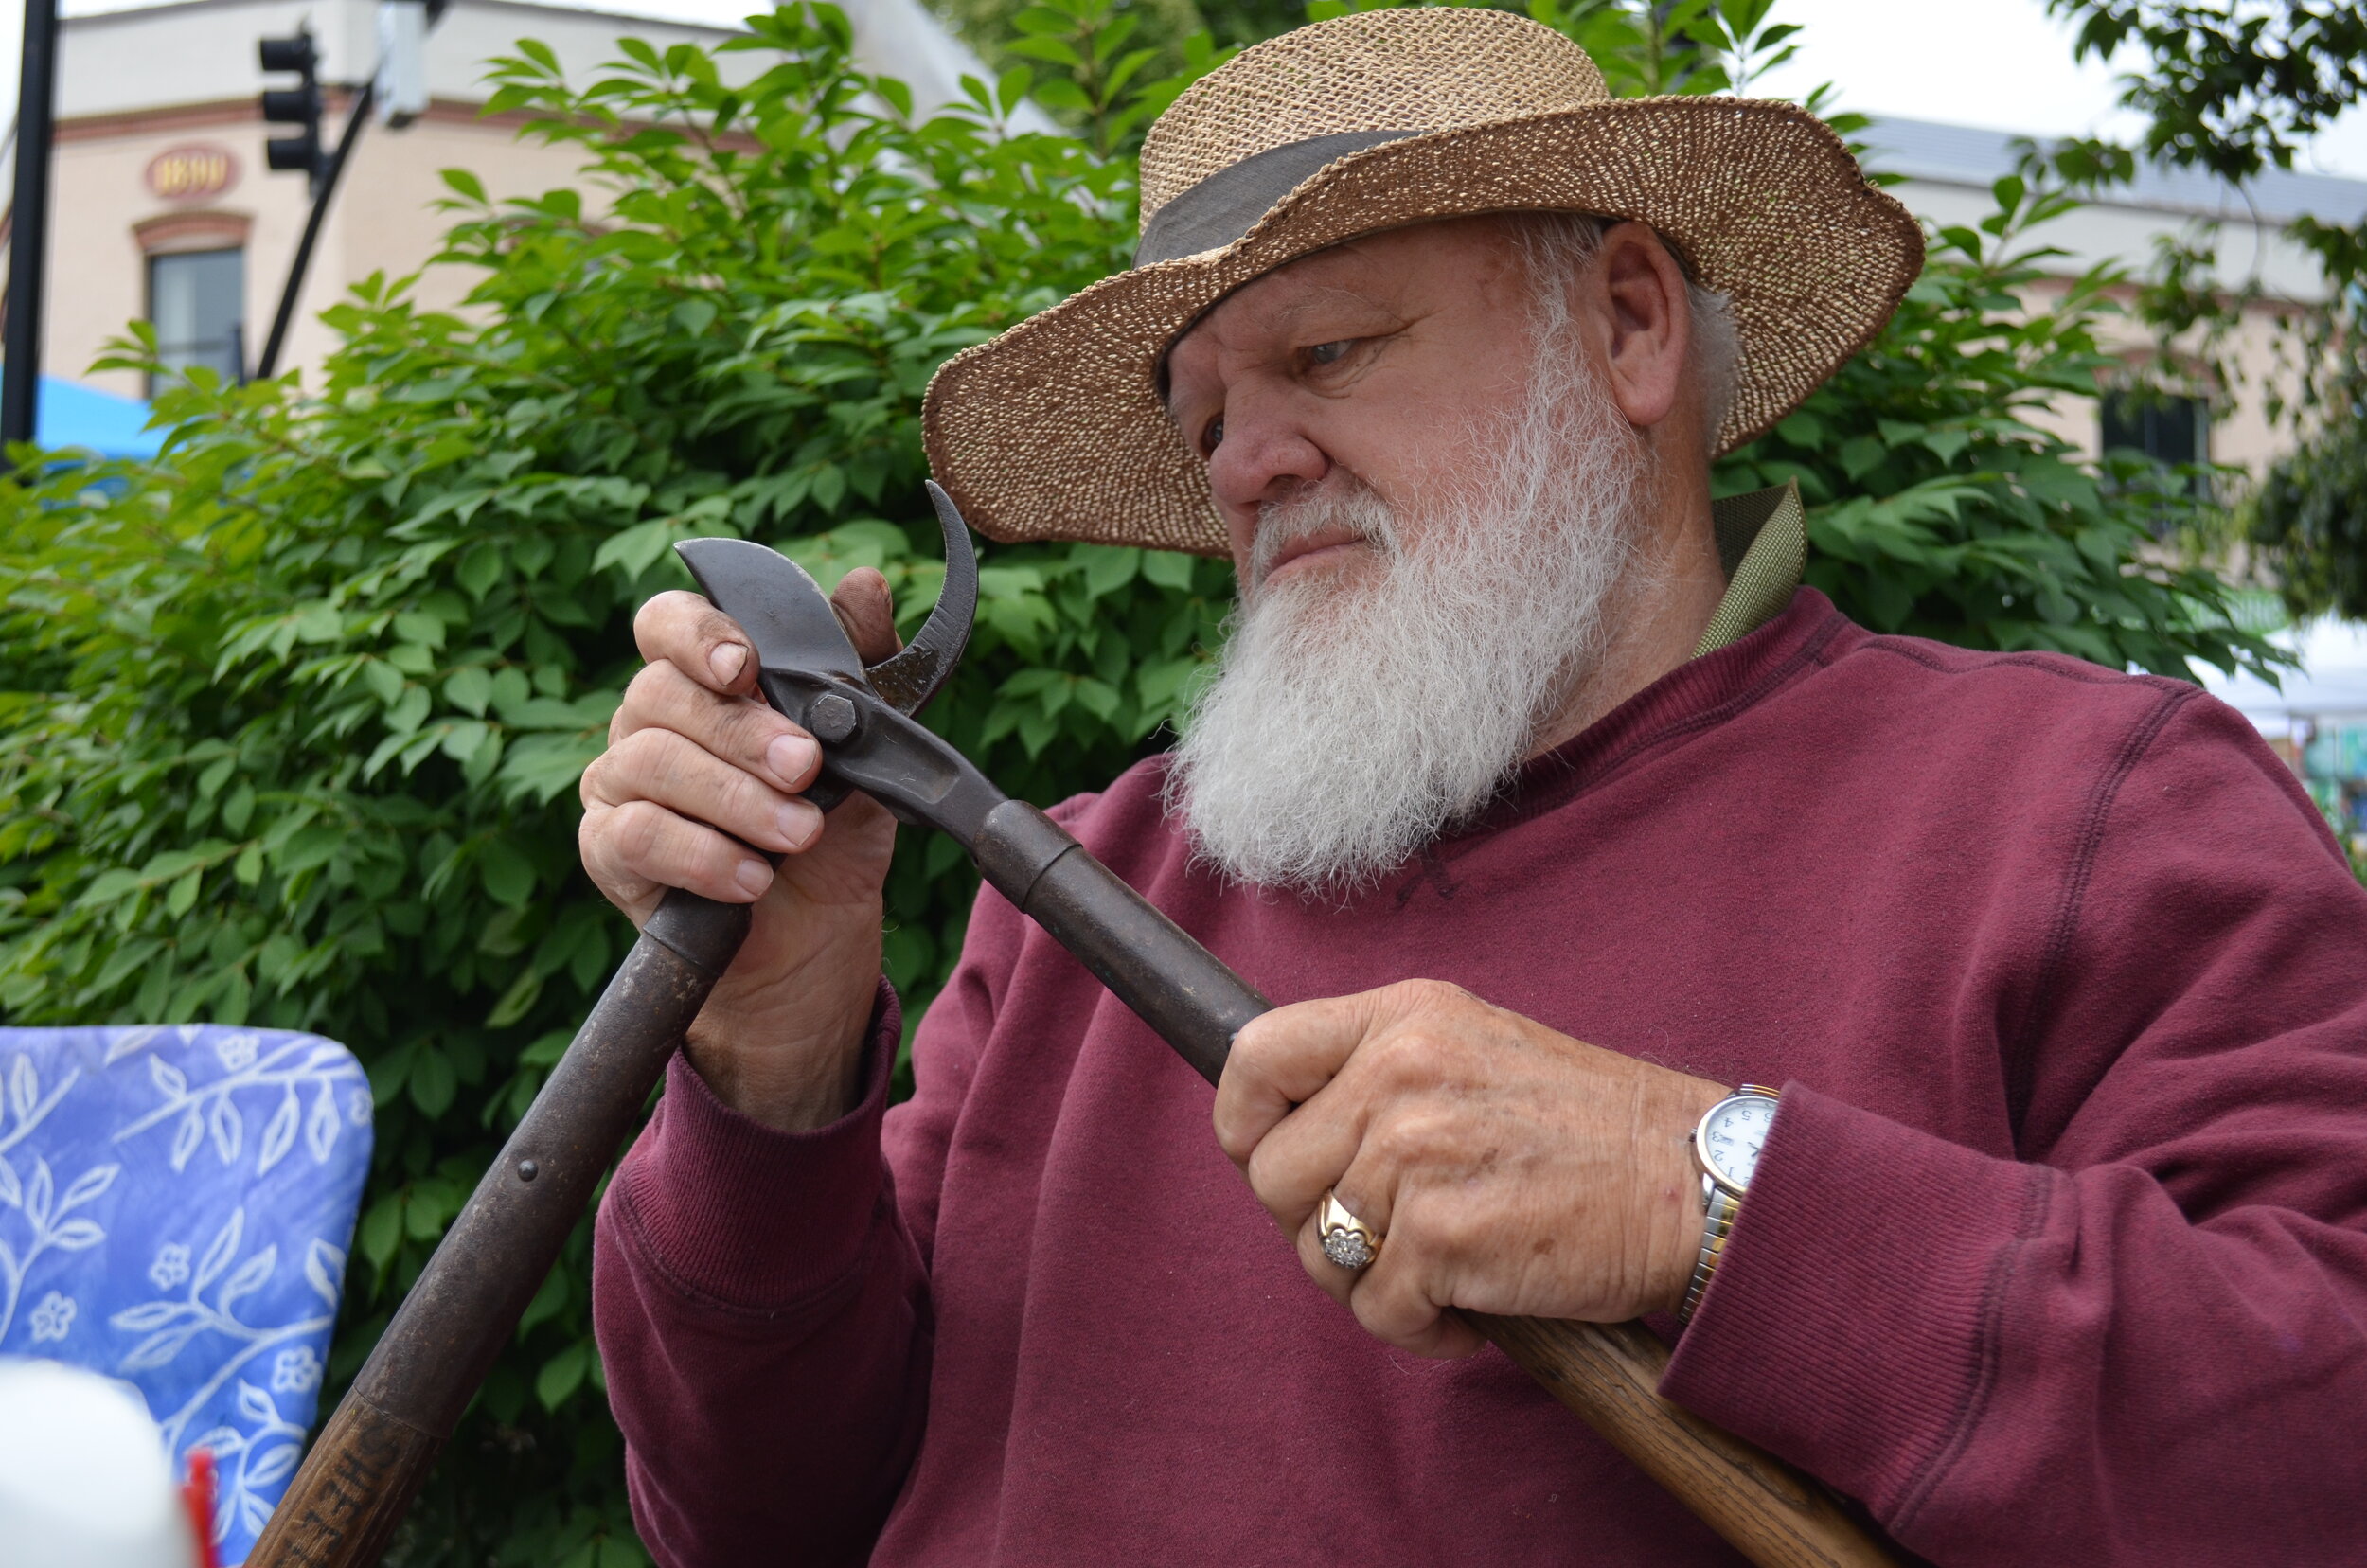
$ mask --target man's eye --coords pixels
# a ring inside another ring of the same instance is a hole
[[[1202,449],[1204,453],[1213,453],[1223,439],[1224,424],[1222,418],[1219,417],[1208,423],[1204,428],[1202,436]]]
[[[1335,363],[1344,357],[1356,340],[1339,340],[1315,346],[1307,350],[1307,356],[1309,363],[1316,365],[1326,365]]]

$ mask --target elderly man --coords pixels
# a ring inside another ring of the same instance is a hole
[[[663,1563],[1732,1563],[1735,1556],[1445,1310],[1656,1323],[1678,1339],[1665,1392],[1854,1495],[1905,1546],[1945,1565],[2358,1560],[2367,1369],[2367,901],[2305,797],[2238,719],[2191,687],[2042,655],[1985,655],[1864,632],[1799,582],[1802,521],[1788,494],[1712,502],[1706,460],[1776,420],[1880,325],[1918,264],[1915,230],[1818,123],[1789,106],[1709,99],[1610,102],[1581,51],[1501,11],[1438,9],[1353,15],[1252,48],[1178,99],[1147,145],[1139,264],[950,364],[928,406],[935,468],[988,533],[1231,551],[1242,614],[1180,746],[1059,811],[1071,832],[1283,1007],[1242,1032],[1216,1101],[1145,1027],[991,891],[981,894],[959,967],[914,1039],[915,1097],[886,1110],[899,1009],[878,975],[889,821],[860,797],[825,818],[804,800],[817,747],[759,703],[738,629],[687,594],[653,600],[637,628],[648,659],[584,787],[586,866],[637,918],[670,885],[756,904],[755,934],[709,1004],[600,1214],[597,1319],[642,1532]],[[882,584],[858,573],[839,603],[870,657],[893,646]]]

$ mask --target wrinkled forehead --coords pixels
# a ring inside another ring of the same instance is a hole
[[[1172,363],[1178,351],[1213,334],[1258,336],[1291,332],[1312,319],[1373,317],[1375,331],[1383,318],[1415,313],[1432,293],[1464,292],[1521,260],[1517,217],[1490,215],[1433,221],[1367,235],[1297,258],[1237,287],[1207,309],[1172,339],[1157,364],[1157,388],[1164,402],[1172,391]]]

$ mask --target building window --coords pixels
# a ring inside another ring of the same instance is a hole
[[[2200,464],[2209,461],[2209,416],[2201,399],[2147,392],[2122,391],[2106,394],[2101,401],[2101,447],[2105,452],[2132,451],[2169,466]]]
[[[149,319],[155,328],[161,363],[171,371],[183,372],[204,365],[228,381],[243,373],[244,264],[242,249],[211,249],[157,254],[148,257]],[[151,377],[150,395],[156,393],[158,378]]]

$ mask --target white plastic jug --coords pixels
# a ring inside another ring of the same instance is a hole
[[[182,1489],[175,1483],[159,1431],[136,1392],[95,1373],[50,1361],[0,1360],[0,1568],[190,1568],[202,1559]]]

